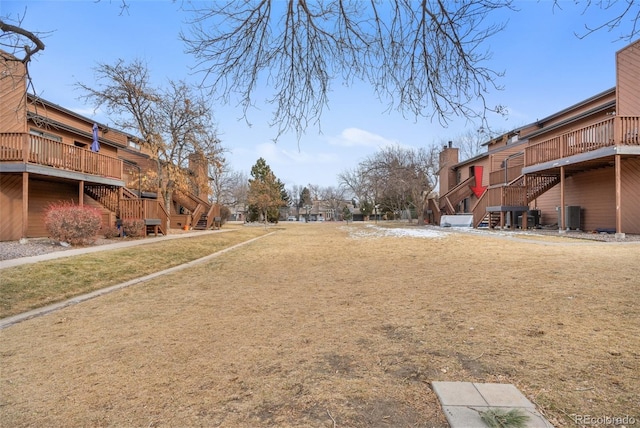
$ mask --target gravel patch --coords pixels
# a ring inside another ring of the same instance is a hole
[[[0,242],[0,261],[20,258],[40,255],[80,248],[83,247],[73,246],[64,246],[59,243],[48,238],[31,238],[18,241],[8,241]],[[99,238],[90,247],[118,242],[118,240]]]

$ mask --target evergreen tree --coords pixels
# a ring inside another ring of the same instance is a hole
[[[280,207],[286,204],[282,197],[282,193],[284,186],[282,182],[276,178],[271,169],[263,158],[259,158],[251,170],[252,179],[249,179],[249,196],[248,194],[250,220],[254,221],[262,217],[265,223],[268,221],[277,222]]]

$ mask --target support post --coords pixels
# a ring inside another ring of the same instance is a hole
[[[617,153],[614,158],[615,158],[615,188],[616,196],[615,194],[616,202],[616,229],[615,238],[625,238],[625,234],[622,229],[622,206],[621,183],[621,167],[622,169],[621,160],[621,156]]]
[[[29,193],[29,172],[22,172],[22,207],[21,238],[27,238],[28,231]]]
[[[526,230],[528,229],[528,200],[527,193],[528,189],[527,184],[527,174],[523,175],[523,182],[525,186],[524,195],[524,199],[525,205],[527,208],[523,213],[522,216],[522,225],[521,223],[522,230]]]
[[[565,216],[565,171],[564,166],[560,166],[560,210],[559,233],[566,233]]]
[[[81,208],[84,204],[84,184],[85,184],[84,180],[80,180],[79,183],[79,187],[78,204]]]

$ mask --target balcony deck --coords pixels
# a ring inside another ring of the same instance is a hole
[[[123,186],[123,164],[121,160],[85,149],[27,133],[0,133],[0,172],[26,172],[113,185]]]
[[[609,165],[613,160],[615,155],[632,156],[640,156],[640,117],[634,116],[615,116],[585,127],[580,128],[535,144],[525,148],[523,174],[533,174],[543,172],[547,174],[552,172],[559,173],[560,167],[564,167],[568,170],[579,171]]]

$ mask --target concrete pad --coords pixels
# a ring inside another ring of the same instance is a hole
[[[501,407],[530,408],[535,409],[535,407],[514,385],[510,384],[484,383],[474,383],[475,387],[490,407]]]
[[[486,424],[481,420],[480,413],[490,409],[499,409],[505,411],[517,409],[529,416],[525,426],[529,428],[554,428],[536,409],[534,405],[512,384],[493,384],[462,382],[432,382],[431,386],[441,402],[444,413],[451,428],[486,428]]]
[[[439,399],[442,406],[487,406],[488,404],[474,385],[469,382],[432,382],[432,387]]]

